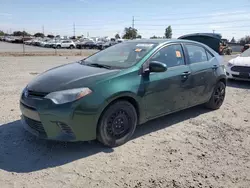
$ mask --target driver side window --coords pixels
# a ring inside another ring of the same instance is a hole
[[[158,51],[151,59],[151,61],[158,61],[163,63],[167,65],[168,68],[177,66],[184,65],[185,64],[184,59],[183,52],[182,48],[180,44],[174,44],[165,47]]]

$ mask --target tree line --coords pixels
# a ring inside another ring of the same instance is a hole
[[[124,35],[121,37],[124,39],[131,39],[142,38],[142,36],[138,34],[138,30],[134,28],[130,27],[126,28],[124,30]],[[160,37],[161,36],[154,36],[150,37],[151,39],[162,38],[172,38],[172,30],[171,26],[168,26],[165,30],[164,36]],[[121,38],[120,37],[119,34],[116,34],[115,37],[117,39]]]

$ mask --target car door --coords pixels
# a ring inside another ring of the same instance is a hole
[[[144,109],[146,109],[146,115],[148,119],[163,115],[187,107],[188,101],[187,103],[190,88],[191,88],[189,76],[191,74],[189,66],[185,62],[185,60],[182,45],[177,43],[165,46],[156,52],[148,61],[158,61],[166,64],[168,68],[166,72],[155,73],[151,73],[147,76],[142,76],[145,92],[143,99],[144,105],[145,103]]]
[[[65,48],[66,45],[64,44],[68,43],[66,41],[62,41],[61,46],[63,48]]]
[[[214,65],[212,64],[216,64],[216,60],[211,52],[207,49],[201,45],[193,43],[186,43],[184,44],[187,56],[191,71],[191,75],[190,78],[192,86],[193,86],[192,89],[190,97],[190,106],[206,102],[210,97],[211,93],[211,89],[216,82],[215,69],[217,68],[212,66]]]

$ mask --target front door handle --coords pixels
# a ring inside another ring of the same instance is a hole
[[[215,70],[220,66],[217,65],[213,65],[212,69]]]
[[[192,73],[189,71],[185,71],[187,72],[183,72],[181,75],[182,77],[182,81],[184,81],[188,79],[188,76]]]
[[[182,75],[186,75],[187,76],[191,74],[191,72],[190,71],[186,71],[182,73]]]

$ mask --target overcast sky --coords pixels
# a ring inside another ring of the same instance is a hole
[[[212,32],[221,33],[223,37],[230,39],[234,36],[237,39],[246,35],[250,35],[250,0],[211,0],[207,1],[195,0],[186,1],[182,0],[175,1],[159,0],[0,0],[0,30],[7,32],[11,32],[24,29],[31,34],[44,31],[46,35],[49,34],[74,35],[74,22],[76,35],[87,35],[88,32],[90,36],[108,36],[112,37],[117,33],[122,34],[125,27],[132,27],[132,19],[134,15],[134,26],[142,36],[146,38],[155,35],[160,36],[164,36],[164,29],[171,24],[173,31],[173,37],[176,38],[185,34],[197,32]]]

